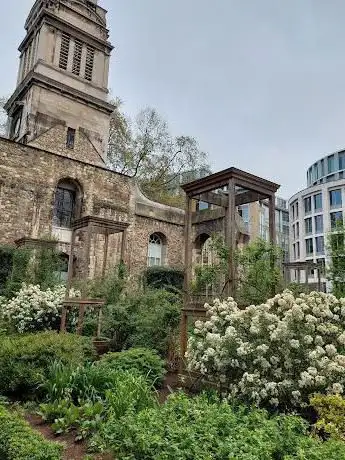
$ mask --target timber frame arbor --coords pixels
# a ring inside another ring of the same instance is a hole
[[[191,291],[191,283],[193,274],[192,257],[194,244],[193,239],[193,222],[197,221],[195,217],[199,211],[194,211],[193,202],[205,202],[215,207],[223,209],[225,218],[224,231],[225,243],[229,250],[228,273],[228,280],[226,291],[227,297],[234,297],[236,290],[236,267],[234,261],[236,246],[236,219],[238,206],[268,199],[269,211],[269,236],[272,243],[276,243],[275,204],[275,195],[280,186],[272,182],[233,167],[183,185],[182,188],[186,194],[185,231],[185,268],[184,291],[184,306],[182,312],[180,328],[180,338],[181,358],[183,363],[187,345],[187,336],[188,320],[189,316],[204,317],[206,313],[202,300],[193,298]]]
[[[74,221],[72,228],[72,233],[70,253],[68,268],[68,277],[66,293],[66,298],[63,305],[60,328],[61,333],[66,331],[66,323],[68,310],[74,307],[78,307],[79,312],[78,319],[77,334],[81,334],[83,328],[85,312],[86,308],[98,308],[98,317],[97,336],[99,339],[101,332],[102,312],[102,308],[105,303],[102,299],[69,298],[69,293],[71,288],[73,276],[73,270],[74,250],[77,230],[86,230],[85,260],[88,262],[87,278],[89,275],[91,243],[93,237],[99,234],[104,235],[103,263],[102,270],[102,277],[105,277],[108,254],[109,235],[118,233],[122,233],[121,252],[121,262],[125,262],[125,257],[127,234],[127,229],[130,223],[117,221],[94,216],[86,216]]]

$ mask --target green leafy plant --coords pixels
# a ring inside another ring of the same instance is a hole
[[[311,398],[310,402],[318,414],[318,420],[315,425],[316,432],[324,433],[334,439],[345,440],[345,399],[338,395],[324,395],[318,394]]]
[[[58,443],[45,440],[42,435],[35,431],[19,416],[0,406],[0,458],[4,460],[62,460],[62,456],[63,446]]]
[[[160,386],[163,381],[165,373],[165,363],[154,350],[142,348],[133,348],[120,352],[108,353],[102,357],[99,363],[99,366],[118,371],[122,371],[126,370],[139,373],[141,375],[152,385]]]
[[[345,297],[345,228],[342,222],[337,221],[335,228],[329,233],[327,240],[327,250],[329,258],[329,262],[327,270],[327,276],[332,284],[332,291],[335,296],[339,298],[341,297]]]
[[[184,274],[184,270],[168,267],[150,267],[145,271],[144,276],[145,284],[150,288],[163,289],[175,291],[176,290],[183,290]]]
[[[114,305],[108,306],[105,312],[104,325],[104,335],[111,338],[111,346],[113,351],[120,351],[125,348],[142,347],[154,349],[158,351],[161,356],[167,357],[171,337],[175,332],[179,324],[181,305],[181,299],[179,295],[174,293],[163,290],[154,289],[144,291],[140,290],[128,293],[124,296]]]
[[[102,451],[110,450],[116,458],[125,458],[135,460],[175,458],[181,460],[222,460],[226,459],[237,460],[261,459],[265,460],[293,458],[309,460],[308,456],[302,457],[302,452],[314,452],[321,446],[323,451],[333,453],[328,459],[337,460],[345,455],[345,445],[324,444],[307,437],[307,424],[302,418],[295,416],[271,416],[265,411],[240,407],[234,408],[227,404],[202,396],[190,398],[183,394],[173,394],[164,405],[146,409],[135,414],[130,412],[119,421],[110,419],[102,425],[100,432],[94,436],[91,445]],[[327,457],[314,457],[326,460]],[[333,455],[342,454],[338,457]]]
[[[94,358],[94,351],[91,340],[86,338],[71,334],[59,334],[52,332],[43,332],[43,333],[7,336],[0,336],[0,393],[5,395],[14,394],[18,394],[22,397],[31,393],[36,389],[38,384],[47,373],[54,359],[66,365],[77,366],[86,361]],[[36,392],[35,397],[39,396]]]

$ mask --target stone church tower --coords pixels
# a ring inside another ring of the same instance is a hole
[[[26,35],[19,47],[20,59],[17,86],[6,107],[9,118],[9,136],[11,140],[67,156],[74,159],[97,165],[104,165],[108,138],[109,120],[113,107],[108,101],[108,79],[110,55],[112,47],[108,40],[108,32],[106,22],[106,11],[98,5],[98,0],[36,0],[25,23]]]

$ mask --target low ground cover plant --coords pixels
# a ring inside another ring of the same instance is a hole
[[[128,412],[136,413],[145,408],[152,407],[156,404],[156,398],[152,385],[148,384],[147,379],[137,372],[133,373],[127,370],[113,369],[107,366],[100,366],[96,363],[91,363],[84,366],[64,366],[57,362],[52,364],[40,389],[45,395],[46,402],[40,405],[39,413],[47,422],[51,423],[54,431],[58,434],[76,430],[77,439],[85,438],[100,428],[102,423],[110,417],[118,420]]]
[[[338,300],[334,295],[313,292],[296,297],[289,291],[285,291],[263,304],[240,309],[232,298],[222,301],[216,299],[212,305],[206,305],[207,321],[197,321],[188,345],[187,358],[189,368],[216,382],[229,399],[236,398],[250,403],[290,409],[309,403],[309,396],[316,392],[327,394],[340,394],[344,393],[345,377],[345,299]]]
[[[42,333],[20,335],[0,336],[0,394],[7,395],[16,395],[22,398],[35,392],[38,384],[47,373],[53,360],[58,361],[65,365],[75,366],[94,358],[94,350],[90,339],[72,334],[58,334],[54,332],[40,332]],[[40,397],[36,392],[35,396]]]
[[[108,353],[102,357],[99,363],[99,366],[115,370],[126,370],[138,373],[147,379],[149,383],[158,387],[162,385],[165,374],[165,361],[154,350],[142,348],[134,348],[120,352]]]
[[[11,412],[2,406],[0,406],[0,458],[3,460],[62,460],[62,454],[63,446],[57,443],[45,440],[42,435],[33,430],[20,416],[15,413]]]
[[[279,415],[271,417],[266,411],[241,407],[234,408],[218,399],[201,396],[190,398],[183,394],[171,395],[165,405],[143,410],[137,414],[129,413],[122,418],[120,423],[115,419],[110,418],[93,438],[92,445],[100,450],[110,450],[116,458],[125,458],[129,460],[157,460],[175,458],[181,460],[229,460],[250,460],[295,459],[343,459],[345,455],[345,443],[322,443],[307,437],[307,425],[302,418],[291,415]],[[317,451],[327,452],[328,456],[318,457]]]

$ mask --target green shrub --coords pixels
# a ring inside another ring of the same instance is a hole
[[[148,407],[153,407],[156,403],[155,396],[144,377],[127,372],[110,370],[105,368],[101,369],[91,365],[84,368],[79,368],[74,372],[69,372],[70,380],[64,378],[59,381],[53,379],[51,374],[49,381],[49,388],[54,390],[46,395],[49,402],[40,405],[40,414],[44,420],[53,423],[52,428],[58,434],[76,430],[78,434],[77,439],[86,438],[93,432],[98,430],[107,418],[118,419],[129,412],[136,413]],[[67,381],[65,387],[61,384],[63,380]],[[55,377],[57,367],[55,364]]]
[[[47,372],[53,360],[60,361],[64,364],[73,365],[77,366],[89,359],[93,358],[94,352],[91,340],[76,335],[68,334],[59,334],[52,332],[42,332],[44,333],[22,335],[4,336],[0,336],[0,393],[5,395],[14,394],[27,395],[35,389],[38,383]]]
[[[179,324],[181,305],[181,300],[179,295],[163,290],[154,290],[140,291],[129,293],[116,304],[107,308],[104,321],[105,326],[103,334],[112,339],[112,351],[120,351],[125,348],[140,347],[149,348],[157,350],[162,357],[167,356],[171,336],[172,336]]]
[[[16,414],[10,412],[6,409],[0,406],[0,458],[3,460],[62,460],[62,455],[63,445],[45,440],[42,435],[32,430],[29,425]]]
[[[325,396],[320,394],[311,398],[310,402],[318,414],[318,420],[315,426],[316,430],[325,433],[334,439],[345,440],[345,399],[338,395],[329,395]]]
[[[155,351],[153,350],[142,348],[133,348],[122,352],[108,353],[102,357],[99,363],[100,366],[106,366],[114,370],[118,370],[122,371],[125,370],[137,372],[147,379],[152,385],[159,386],[162,384],[165,373],[165,363]]]
[[[167,267],[149,267],[144,274],[145,284],[151,288],[159,289],[176,290],[183,290],[184,275],[184,271],[180,269],[173,268]]]
[[[82,401],[89,401],[94,402],[104,398],[106,390],[114,390],[118,377],[116,372],[105,367],[98,366],[94,363],[88,363],[78,366],[70,364],[65,366],[59,361],[52,364],[47,371],[46,376],[43,376],[43,383],[40,388],[48,401],[67,399],[76,404]]]
[[[278,416],[270,417],[267,412],[255,409],[240,408],[234,409],[230,405],[210,400],[205,396],[190,398],[182,394],[175,394],[169,397],[165,405],[142,410],[137,414],[129,413],[121,419],[121,423],[111,419],[103,425],[99,433],[93,438],[92,445],[100,450],[110,450],[116,458],[125,458],[129,460],[159,460],[163,459],[196,460],[265,460],[295,458],[307,460],[313,459],[334,460],[344,459],[345,445],[329,443],[322,444],[306,436],[307,427],[302,418],[295,416]],[[327,453],[328,457],[319,457],[314,455],[321,446],[321,452]],[[303,457],[303,452],[312,454]]]

